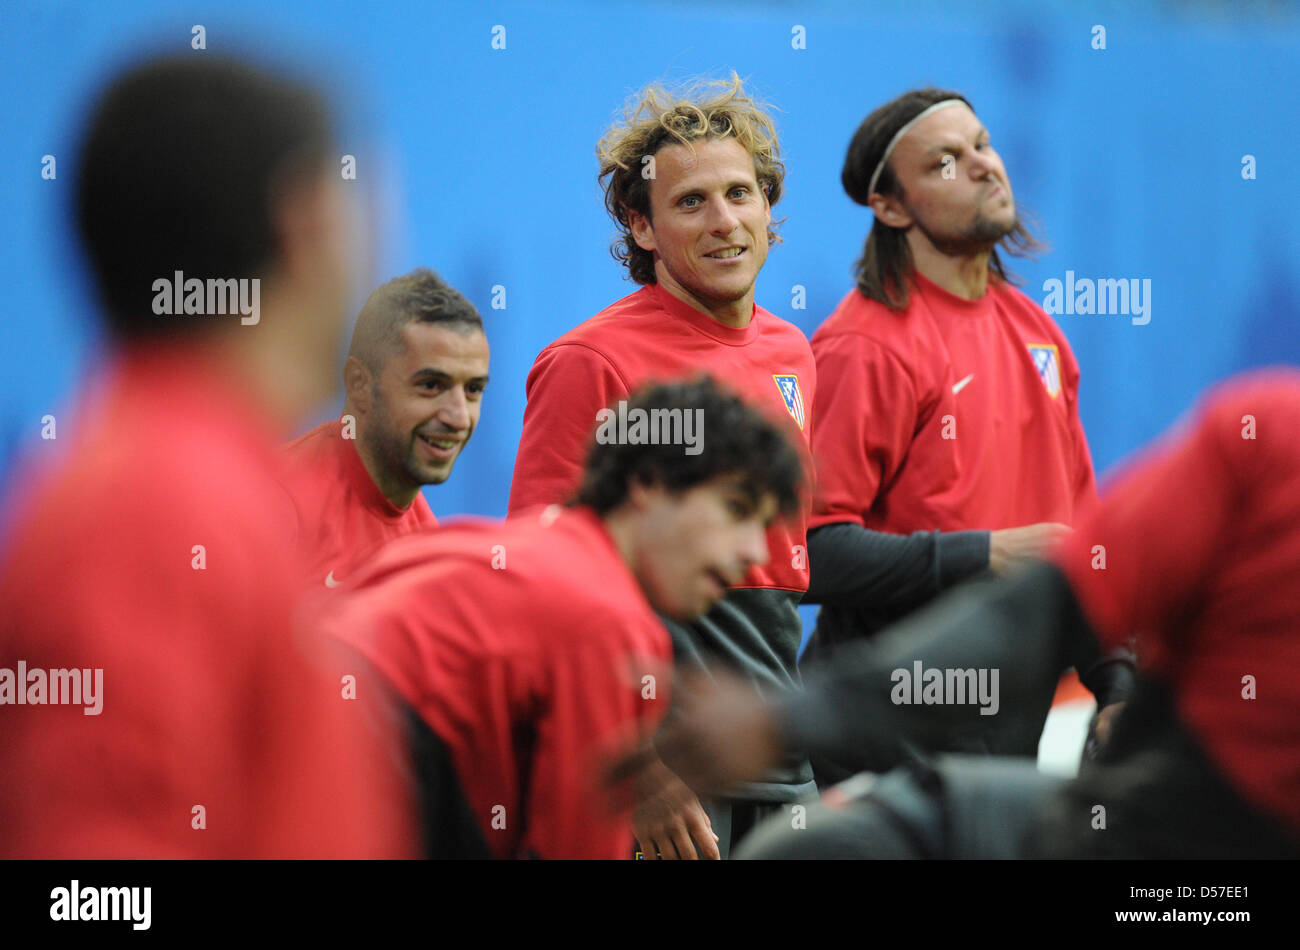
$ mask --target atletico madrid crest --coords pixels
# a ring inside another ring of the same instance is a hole
[[[796,374],[774,374],[773,378],[781,394],[784,405],[801,429],[804,429],[806,418],[804,403],[797,376]]]
[[[1059,394],[1061,389],[1061,382],[1059,356],[1059,351],[1057,345],[1041,344],[1029,344],[1028,349],[1038,372],[1050,396],[1055,399]]]

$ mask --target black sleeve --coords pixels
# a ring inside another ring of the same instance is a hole
[[[802,603],[853,607],[866,604],[879,608],[910,609],[928,602],[940,592],[988,568],[990,535],[989,531],[919,532],[907,536],[871,531],[851,522],[825,525],[808,532],[810,586]]]
[[[879,634],[875,640],[842,647],[831,662],[805,670],[803,692],[792,694],[778,705],[777,712],[785,738],[792,748],[833,758],[851,768],[903,760],[906,742],[932,747],[959,729],[980,724],[980,704],[894,704],[895,670],[912,671],[919,660],[923,669],[985,669],[998,671],[998,702],[1008,710],[1031,707],[1044,685],[1070,665],[1091,673],[1103,660],[1095,633],[1090,628],[1066,579],[1054,565],[1037,561],[1013,576],[985,585],[957,590]]]
[[[433,859],[458,860],[490,860],[493,856],[476,821],[462,788],[450,751],[442,740],[415,711],[400,700],[394,700],[404,712],[418,801],[418,812],[426,857]]]
[[[1120,647],[1112,650],[1099,658],[1092,666],[1079,668],[1080,681],[1095,695],[1099,710],[1114,703],[1127,701],[1132,695],[1136,682],[1136,655],[1130,647]]]

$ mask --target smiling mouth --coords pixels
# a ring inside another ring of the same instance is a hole
[[[439,451],[446,452],[455,450],[460,444],[460,439],[437,439],[428,437],[421,434],[417,433],[418,438],[426,444]]]
[[[742,247],[734,247],[705,254],[704,256],[708,258],[722,260],[727,260],[736,258],[742,255],[746,249]]]

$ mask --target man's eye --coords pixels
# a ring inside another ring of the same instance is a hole
[[[743,197],[749,194],[749,189],[744,187],[738,187],[731,192],[732,196],[734,197],[738,196]]]
[[[738,499],[731,499],[728,503],[728,511],[738,520],[743,520],[749,517],[752,512],[751,506],[745,501]]]
[[[685,207],[692,207],[696,206],[694,203],[702,200],[697,196],[692,195],[682,199],[681,205]]]

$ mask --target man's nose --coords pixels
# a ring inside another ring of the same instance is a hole
[[[971,158],[969,166],[971,177],[978,181],[990,177],[996,170],[997,164],[992,155],[986,152],[970,151]]]
[[[739,219],[730,203],[723,196],[710,201],[708,224],[711,232],[720,236],[726,236],[732,233],[739,223]]]
[[[744,535],[742,553],[747,566],[763,566],[771,559],[766,530],[763,525],[753,522],[747,528]]]
[[[471,419],[469,404],[463,389],[458,387],[446,392],[436,415],[438,419],[444,426],[459,431],[468,429]]]

